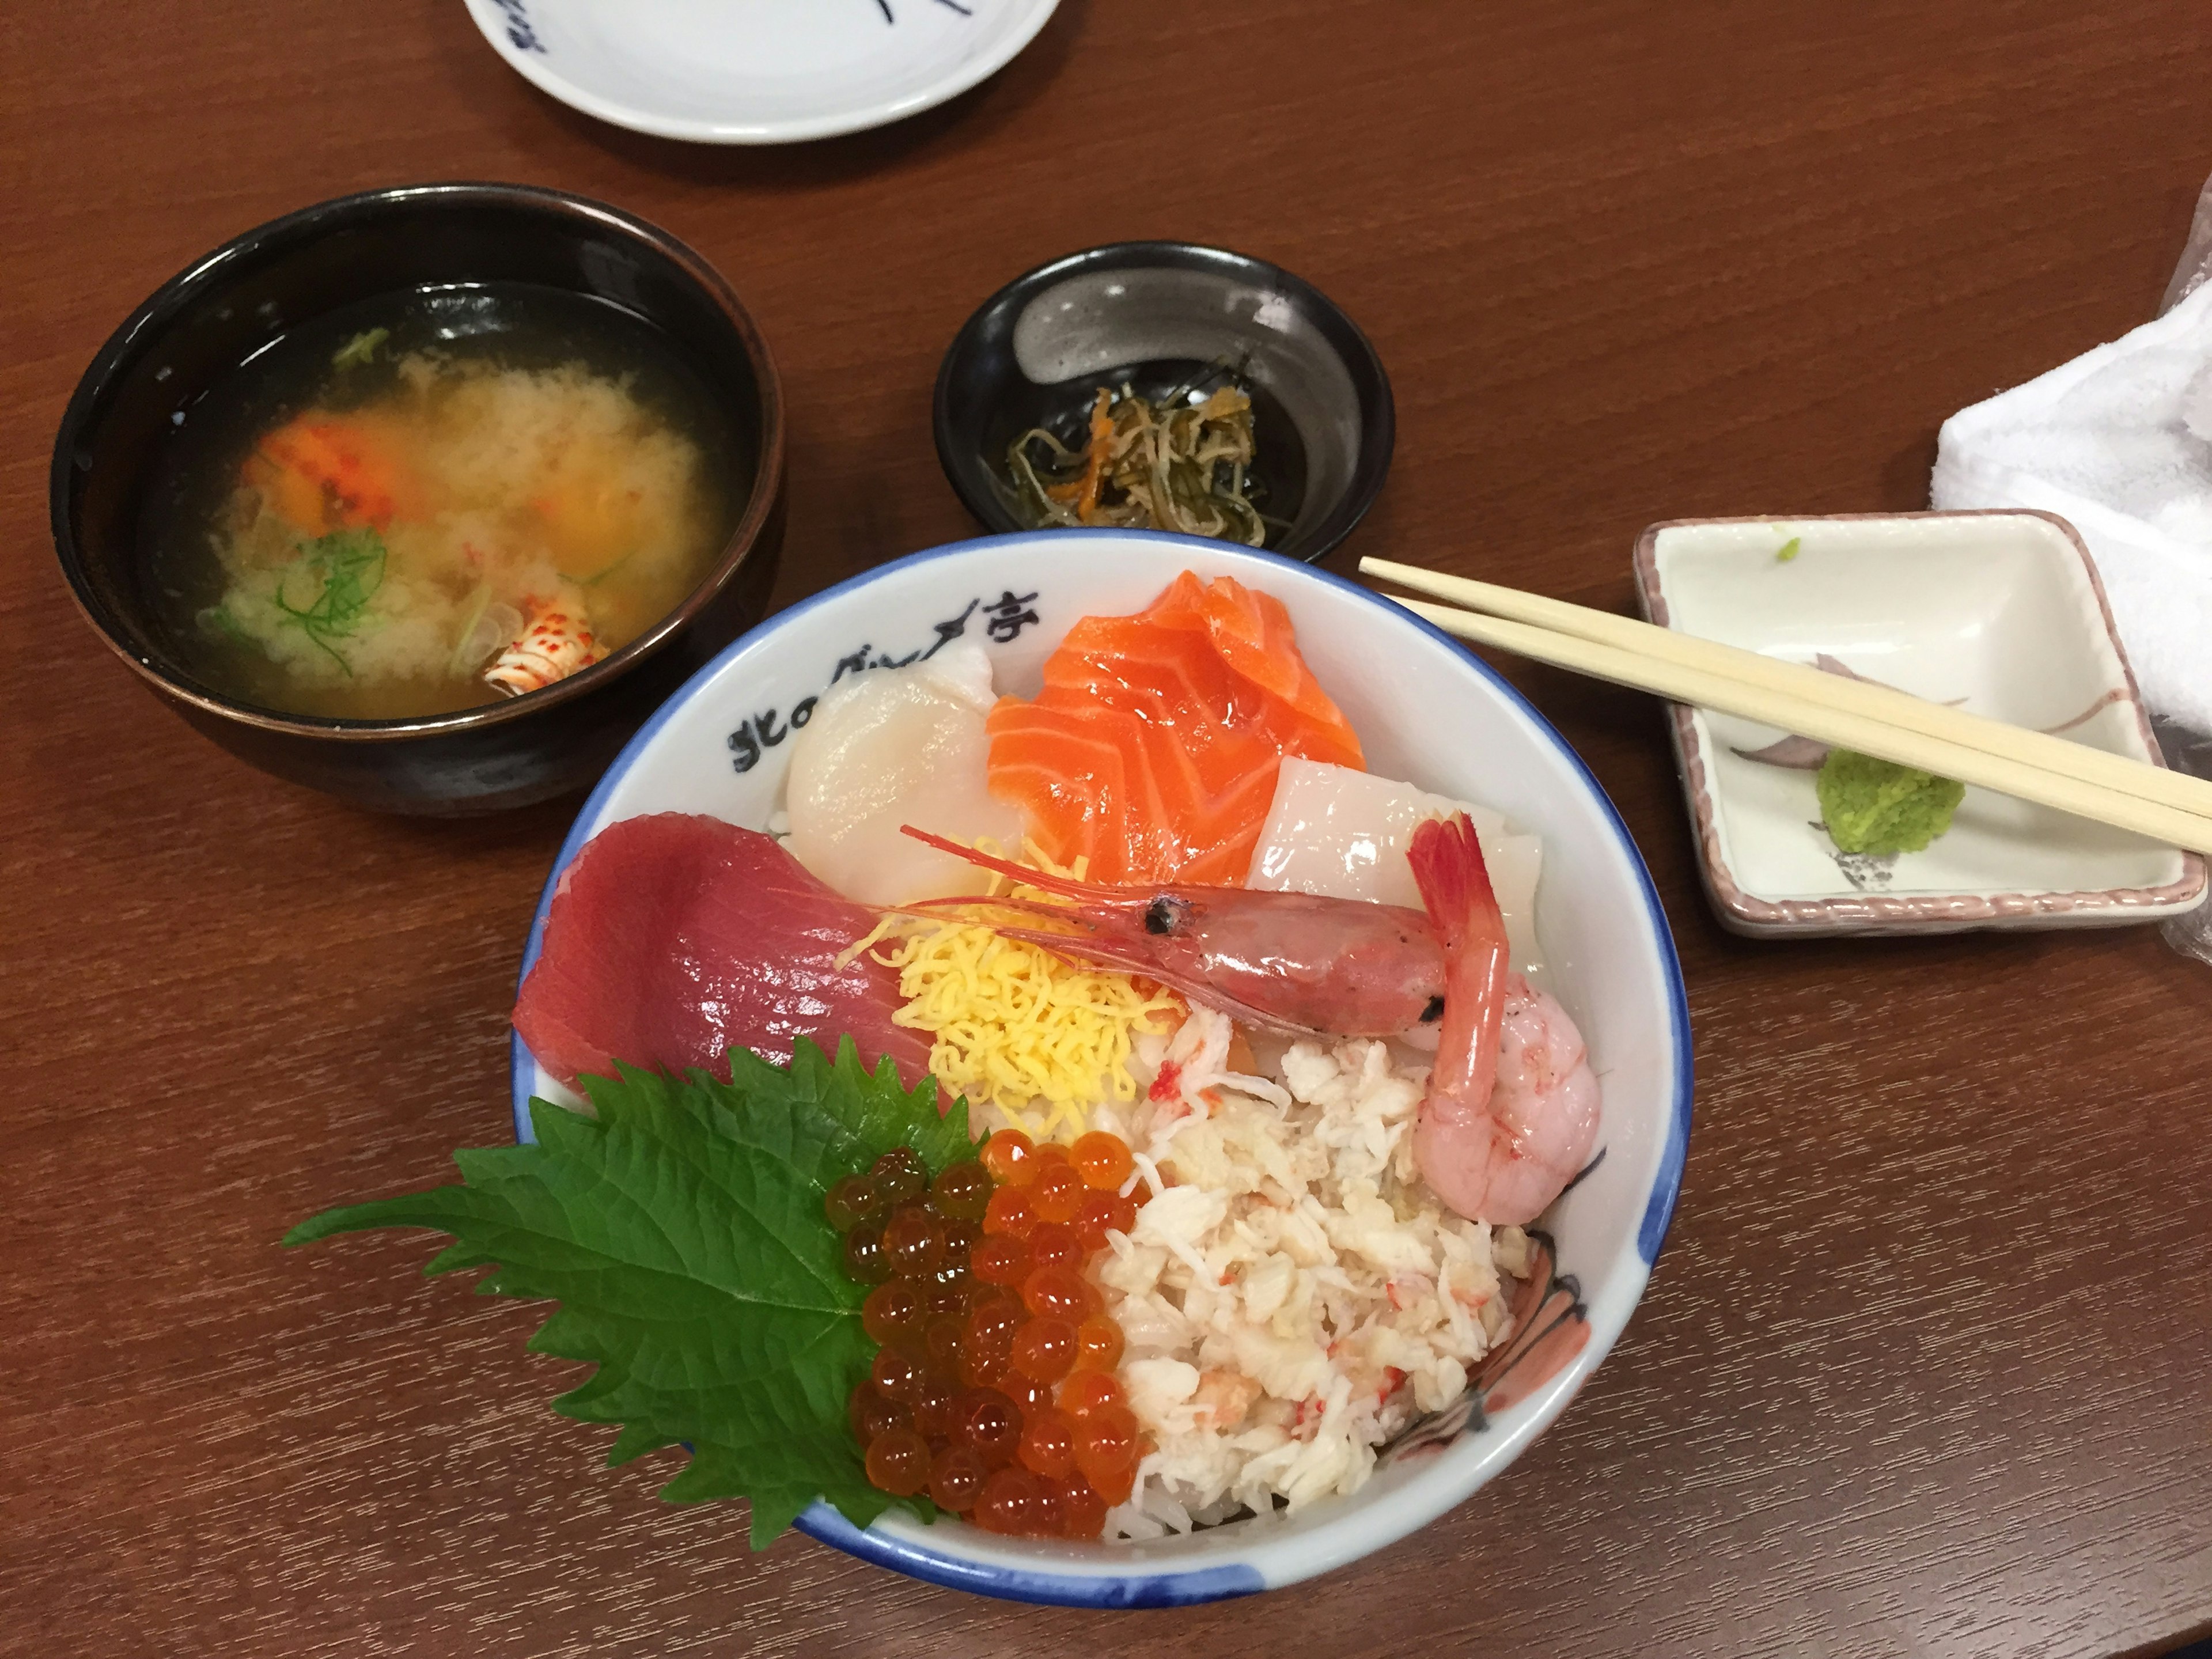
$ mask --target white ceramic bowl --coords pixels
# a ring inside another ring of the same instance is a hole
[[[643,813],[681,810],[763,828],[778,804],[794,724],[841,672],[909,658],[963,631],[989,644],[1001,691],[1034,694],[1045,657],[1078,617],[1141,610],[1182,569],[1232,576],[1285,602],[1310,667],[1360,733],[1372,771],[1495,806],[1546,845],[1536,920],[1558,991],[1586,1036],[1605,1091],[1601,1163],[1547,1214],[1564,1272],[1578,1279],[1592,1333],[1580,1356],[1532,1395],[1431,1455],[1383,1466],[1356,1496],[1170,1540],[1129,1545],[1010,1540],[948,1520],[927,1526],[895,1514],[861,1531],[823,1504],[799,1521],[804,1531],[859,1556],[933,1582],[1016,1599],[1088,1606],[1169,1605],[1225,1597],[1287,1584],[1385,1547],[1459,1503],[1507,1466],[1565,1407],[1626,1325],[1666,1233],[1686,1153],[1692,1091],[1688,1018],[1672,941],[1645,867],[1614,809],[1571,748],[1506,683],[1446,635],[1370,592],[1310,567],[1208,541],[1144,532],[1053,531],[983,538],[913,555],[828,591],[775,617],[736,642],[665,705],[617,760],[586,805],[560,854],[531,932],[523,970],[535,959],[554,883],[586,840],[606,824]],[[517,1039],[514,1097],[518,1134],[528,1136],[528,1097],[558,1091]]]
[[[750,145],[811,140],[889,124],[944,102],[994,74],[1026,46],[1049,19],[1059,0],[466,0],[468,12],[487,40],[510,66],[548,94],[599,119],[655,136],[695,142]]]

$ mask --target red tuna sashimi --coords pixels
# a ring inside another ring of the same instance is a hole
[[[891,1022],[901,1002],[896,973],[864,956],[840,969],[835,958],[876,924],[876,914],[846,900],[807,872],[774,838],[704,816],[666,813],[619,821],[592,837],[564,873],[548,914],[541,954],[521,987],[512,1023],[547,1069],[572,1085],[580,1074],[612,1075],[612,1060],[675,1073],[695,1066],[728,1079],[727,1049],[742,1045],[773,1060],[787,1060],[794,1038],[810,1036],[830,1052],[849,1034],[870,1070],[888,1054],[910,1086],[928,1071],[929,1039]]]

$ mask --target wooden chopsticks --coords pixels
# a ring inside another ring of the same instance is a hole
[[[2212,782],[1922,699],[1909,694],[1541,596],[1382,560],[1363,558],[1361,571],[1474,610],[1405,599],[1395,601],[1452,634],[1576,672],[1746,719],[2034,802],[2191,850],[2212,854]]]

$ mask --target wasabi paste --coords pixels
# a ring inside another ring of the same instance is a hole
[[[1965,791],[1963,783],[1841,748],[1832,749],[1818,773],[1816,789],[1828,833],[1838,849],[1845,853],[1885,854],[1920,851],[1948,830]]]

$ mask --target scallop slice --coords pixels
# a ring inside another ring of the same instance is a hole
[[[824,695],[794,740],[787,788],[790,850],[805,867],[845,897],[875,906],[981,890],[988,874],[899,833],[907,823],[962,842],[988,837],[1010,854],[1018,852],[1023,825],[1018,809],[988,794],[986,780],[988,744],[984,721],[994,701],[990,661],[979,642],[959,639],[921,663],[864,672]]]
[[[1533,912],[1543,851],[1540,837],[1508,832],[1504,817],[1491,809],[1424,792],[1414,786],[1339,766],[1286,757],[1247,879],[1249,888],[1296,891],[1419,908],[1423,904],[1407,856],[1413,829],[1425,819],[1465,811],[1475,830],[1504,917],[1514,967],[1540,988],[1543,971]]]

